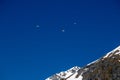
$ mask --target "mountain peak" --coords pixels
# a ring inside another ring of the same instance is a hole
[[[77,66],[74,67],[69,69],[70,70],[64,71],[63,71],[52,76],[46,79],[47,80],[120,80],[120,46],[118,46],[118,47],[111,51],[101,58],[96,60],[97,61],[93,61],[93,62],[88,64],[84,67],[81,68]]]
[[[71,68],[66,71],[63,71],[59,73],[57,73],[54,75],[46,79],[47,80],[55,80],[64,79],[62,80],[69,78],[69,77],[74,75],[80,68],[81,67],[75,66]]]

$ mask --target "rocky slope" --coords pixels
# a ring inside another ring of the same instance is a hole
[[[106,55],[95,61],[89,64],[84,67],[81,68],[76,66],[66,71],[58,73],[46,79],[47,80],[120,80],[120,46],[110,52],[106,54]]]

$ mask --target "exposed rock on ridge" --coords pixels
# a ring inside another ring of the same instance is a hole
[[[119,47],[114,50],[110,52],[105,56],[99,59],[99,60],[92,64],[85,67],[84,68],[84,69],[87,68],[89,69],[85,71],[83,75],[83,80],[120,80],[120,47]]]

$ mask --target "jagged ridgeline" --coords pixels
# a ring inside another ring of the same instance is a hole
[[[47,80],[120,80],[120,46],[110,52],[106,54],[106,55],[95,61],[86,65],[86,66],[81,68],[76,66],[66,71],[58,73],[46,79]]]

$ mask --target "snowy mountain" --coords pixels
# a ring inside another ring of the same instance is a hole
[[[60,72],[61,73],[56,73],[56,74],[46,79],[47,80],[120,80],[120,46],[118,47],[97,60],[92,62],[88,64],[84,67],[80,68],[81,67],[76,66],[66,71]]]

